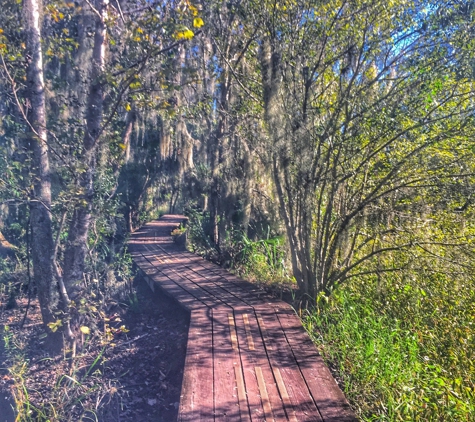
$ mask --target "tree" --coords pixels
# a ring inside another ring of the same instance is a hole
[[[34,183],[33,196],[30,201],[32,251],[34,275],[36,282],[44,325],[52,324],[55,320],[53,298],[52,294],[54,275],[54,244],[53,240],[51,206],[51,179],[48,149],[48,141],[46,123],[46,107],[43,56],[41,42],[41,35],[40,16],[42,8],[41,0],[27,0],[24,4],[25,27],[26,37],[26,50],[30,60],[28,64],[26,74],[27,94],[30,104],[29,114],[27,118],[30,136],[29,143],[32,153],[32,171]],[[63,346],[58,341],[58,335],[50,332],[50,345],[55,350]]]
[[[385,227],[367,233],[368,224],[382,202],[402,202],[408,193],[431,182],[429,156],[473,134],[473,92],[471,80],[457,78],[455,72],[457,58],[448,47],[448,41],[441,32],[426,30],[426,10],[403,2],[351,4],[345,1],[318,5],[310,0],[285,3],[267,3],[266,8],[255,9],[256,25],[261,28],[262,46],[261,51],[262,92],[268,149],[267,164],[272,167],[273,178],[290,247],[294,275],[302,292],[314,297],[319,292],[328,292],[358,271],[358,266],[378,255],[397,249],[413,247],[411,243],[379,244],[384,234],[397,229],[402,222],[390,218]],[[450,178],[450,170],[439,162],[433,170]]]

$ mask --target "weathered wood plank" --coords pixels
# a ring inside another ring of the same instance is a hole
[[[221,304],[234,308],[246,308],[251,309],[247,303],[240,297],[232,294],[212,277],[209,277],[209,271],[201,272],[197,270],[194,261],[194,255],[190,254],[180,254],[178,259],[175,255],[170,255],[166,257],[177,267],[173,269],[180,275],[193,283],[200,288],[203,289],[207,297],[209,297],[214,302],[208,306],[218,306]]]
[[[264,421],[274,421],[273,413],[268,394],[265,380],[263,375],[262,368],[258,366],[254,368],[257,380],[264,413]]]
[[[165,258],[155,253],[155,251],[150,251],[149,258],[150,262],[154,264],[159,270],[161,274],[163,274],[172,280],[191,295],[201,302],[206,306],[214,306],[215,302],[206,291],[205,291],[198,285],[189,280],[178,270],[177,265],[172,262],[167,258]]]
[[[164,274],[160,273],[157,273],[150,276],[151,281],[162,288],[166,293],[172,296],[187,310],[200,309],[204,307],[204,304],[198,300],[187,291]]]
[[[307,420],[311,416],[313,421],[323,421],[314,402],[296,362],[289,344],[286,339],[276,314],[272,312],[273,313],[261,314],[261,319],[264,323],[268,338],[265,343],[275,378],[277,382],[281,396],[284,402],[284,406],[289,420],[303,421]]]
[[[238,396],[238,388],[242,389],[242,385],[236,384],[242,380],[236,376],[236,370],[241,371],[240,361],[238,359],[238,354],[233,349],[232,330],[230,326],[228,312],[224,311],[213,310],[213,358],[214,364],[215,400],[215,421],[245,421],[249,420],[248,408],[242,409],[243,404],[243,398]]]
[[[180,401],[178,420],[181,422],[209,422],[214,420],[214,405],[213,401],[214,385],[212,354],[212,322],[208,309],[202,309],[191,313],[184,373]]]
[[[279,415],[279,408],[281,418],[284,414],[279,395],[274,382],[255,317],[253,313],[249,314],[236,311],[234,316],[239,347],[239,351],[243,369],[250,412],[252,421],[257,421],[274,420],[272,409],[273,404],[276,410],[276,415]],[[272,404],[269,398],[269,391],[272,398]],[[265,388],[267,383],[270,388]],[[263,376],[265,371],[266,377]]]
[[[291,347],[297,363],[305,379],[314,400],[325,422],[355,422],[357,421],[346,399],[317,350],[302,326],[299,318],[294,314],[281,312],[277,314],[279,320],[284,330],[285,335]]]
[[[256,304],[260,304],[263,302],[254,294],[250,293],[248,289],[239,286],[230,282],[223,276],[215,273],[213,270],[217,266],[213,264],[208,268],[202,264],[206,262],[201,258],[186,251],[173,252],[174,256],[186,257],[187,260],[189,260],[188,269],[192,271],[201,279],[201,283],[207,283],[206,285],[211,287],[211,283],[215,286],[212,294],[220,298],[226,298],[227,303],[232,304],[236,303],[236,306],[241,306],[237,303],[239,302],[244,306],[252,306]],[[167,253],[171,253],[162,246],[159,246]],[[229,276],[229,272],[225,273]]]

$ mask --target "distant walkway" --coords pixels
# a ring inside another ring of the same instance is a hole
[[[161,288],[191,313],[187,349],[178,420],[194,422],[201,421],[290,421],[297,422],[324,421],[342,422],[357,421],[345,398],[301,324],[299,319],[288,304],[268,296],[263,291],[219,267],[187,251],[173,242],[170,234],[186,217],[175,215],[168,215],[146,225],[132,235],[129,246],[130,253],[152,289]]]

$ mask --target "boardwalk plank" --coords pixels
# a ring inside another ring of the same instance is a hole
[[[347,401],[316,348],[303,328],[299,318],[294,314],[281,312],[277,314],[291,348],[301,371],[305,379],[314,400],[325,422],[355,422],[357,421]]]
[[[184,255],[182,259],[178,259],[171,256],[168,258],[173,264],[175,266],[174,271],[200,288],[203,289],[207,297],[211,299],[213,302],[212,306],[221,304],[235,308],[236,307],[251,308],[239,297],[232,294],[213,279],[201,273],[195,269],[194,260],[193,261],[194,256],[190,254],[192,256]]]
[[[237,333],[239,341],[241,358],[244,369],[244,373],[252,421],[272,420],[281,421],[287,420],[285,414],[281,400],[266,353],[256,317],[254,313],[244,313],[240,312],[235,314]]]
[[[288,418],[292,420],[300,422],[309,421],[323,421],[315,405],[302,375],[296,363],[290,347],[285,337],[278,319],[275,313],[262,314],[262,320],[264,323],[268,338],[265,344],[267,348],[273,370]],[[284,396],[288,395],[288,399]]]
[[[213,283],[221,289],[226,292],[230,300],[238,300],[250,306],[263,303],[261,299],[259,299],[253,291],[249,289],[247,285],[253,286],[250,283],[244,282],[245,287],[241,287],[236,283],[229,282],[228,278],[232,276],[229,272],[219,273],[215,271],[218,267],[214,264],[210,263],[211,264],[208,268],[208,262],[197,256],[186,251],[181,250],[174,253],[182,256],[186,256],[190,261],[189,266],[193,268],[193,271],[206,280],[208,280]]]
[[[159,286],[168,294],[176,299],[185,309],[190,310],[203,308],[204,304],[198,300],[187,291],[164,274],[160,273],[157,273],[150,276],[149,277],[152,282]]]
[[[213,349],[215,392],[215,421],[246,421],[250,419],[246,403],[246,409],[242,409],[243,404],[243,397],[239,397],[238,393],[238,389],[243,387],[236,383],[242,381],[234,368],[237,367],[237,371],[241,371],[241,367],[238,354],[233,345],[232,330],[229,323],[229,311],[225,310],[213,310]]]
[[[207,293],[196,284],[192,282],[185,277],[177,270],[177,266],[172,263],[168,258],[164,258],[156,254],[155,251],[149,251],[149,258],[152,263],[157,266],[160,272],[176,283],[182,288],[206,306],[213,306],[215,302]]]
[[[178,419],[181,422],[209,422],[214,420],[214,408],[213,397],[214,387],[212,353],[212,322],[207,309],[202,309],[191,313],[184,373],[183,378]]]

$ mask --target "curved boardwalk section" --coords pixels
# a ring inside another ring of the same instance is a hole
[[[253,285],[187,251],[173,242],[169,233],[187,218],[182,216],[168,215],[146,225],[131,236],[129,249],[136,264],[143,273],[152,290],[161,288],[191,313],[187,350],[178,421],[292,421],[296,422],[315,421],[357,421],[345,398],[289,304],[268,296]]]

